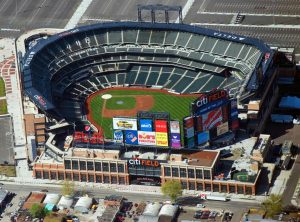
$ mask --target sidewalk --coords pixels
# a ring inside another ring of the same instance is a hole
[[[75,187],[89,189],[93,190],[96,189],[106,189],[113,190],[117,192],[134,193],[139,193],[153,195],[163,195],[160,190],[160,187],[147,186],[135,185],[125,185],[111,184],[95,183],[79,182],[75,182]],[[7,184],[22,184],[30,186],[38,186],[45,187],[46,184],[48,188],[49,187],[60,187],[63,183],[63,181],[52,180],[38,179],[34,179],[22,177],[6,177],[0,176],[1,181]],[[231,201],[235,201],[249,203],[260,203],[265,200],[266,196],[249,196],[237,194],[227,194]],[[186,190],[183,190],[183,196],[195,196]]]

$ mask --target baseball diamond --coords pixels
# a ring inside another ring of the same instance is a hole
[[[190,114],[189,106],[198,96],[197,94],[185,95],[179,95],[168,92],[164,90],[159,90],[136,88],[111,88],[94,94],[87,99],[86,104],[88,112],[88,120],[98,127],[103,129],[106,137],[110,138],[112,134],[112,117],[121,116],[135,117],[137,112],[140,111],[169,112],[172,119],[182,120],[182,118]],[[112,95],[112,98],[107,100],[101,98],[103,94],[108,94]],[[123,101],[123,104],[117,104],[118,101]]]

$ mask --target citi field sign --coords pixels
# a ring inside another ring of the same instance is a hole
[[[225,104],[228,103],[228,96],[227,91],[223,90],[218,90],[205,94],[203,94],[197,99],[192,103],[192,111],[194,115],[200,115],[212,110]]]
[[[131,159],[127,161],[129,162],[128,163],[129,165],[142,166],[146,166],[159,167],[160,165],[160,163],[156,160],[151,160],[135,159]]]

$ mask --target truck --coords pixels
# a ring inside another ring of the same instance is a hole
[[[206,198],[204,199],[209,200],[222,201],[226,201],[230,200],[227,196],[223,195],[206,195]]]

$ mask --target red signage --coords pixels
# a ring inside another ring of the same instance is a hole
[[[160,163],[156,160],[145,160],[135,159],[132,159],[128,160],[128,163],[131,165],[149,166],[155,167],[159,167],[160,165]]]
[[[184,118],[184,126],[185,128],[189,128],[194,126],[194,118],[192,117],[188,117]]]
[[[163,120],[155,120],[155,131],[158,132],[163,132],[167,133],[168,129],[167,131],[167,121]]]
[[[201,107],[207,104],[220,99],[227,98],[227,92],[224,90],[220,90],[210,93],[201,95],[194,103],[197,108]]]

